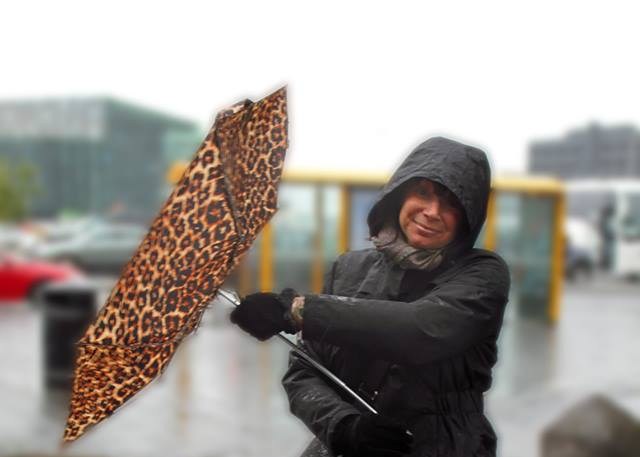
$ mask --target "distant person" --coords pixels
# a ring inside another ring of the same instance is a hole
[[[613,248],[615,235],[613,226],[614,208],[612,203],[608,203],[602,208],[598,225],[601,239],[601,265],[602,269],[608,271],[611,269],[613,261]]]
[[[381,415],[366,413],[293,351],[283,382],[292,410],[316,436],[302,455],[318,457],[330,455],[359,456],[495,456],[496,436],[484,414],[483,395],[490,387],[497,356],[496,342],[501,328],[510,282],[506,263],[493,252],[472,248],[485,221],[490,187],[490,167],[483,151],[445,138],[432,138],[419,145],[403,162],[386,185],[366,219],[375,248],[344,253],[336,260],[326,279],[322,294],[299,295],[289,289],[280,294],[260,293],[247,296],[231,315],[231,320],[261,341],[279,332],[302,333],[302,347],[369,400]]]

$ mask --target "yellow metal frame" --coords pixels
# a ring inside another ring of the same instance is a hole
[[[561,181],[553,178],[542,176],[535,176],[509,177],[503,176],[497,178],[492,181],[492,188],[502,192],[506,192],[510,191],[529,194],[558,195],[564,193],[564,186]]]
[[[356,187],[359,186],[381,186],[385,184],[391,175],[383,173],[375,173],[351,172],[342,171],[338,172],[330,171],[313,171],[313,172],[298,170],[288,170],[283,173],[282,181],[289,183],[320,184],[336,184]]]
[[[350,225],[351,203],[350,198],[351,190],[351,186],[345,185],[341,185],[340,190],[340,209],[338,225],[338,249],[339,253],[343,253],[347,251],[349,247],[350,237]]]
[[[487,216],[485,224],[485,232],[484,245],[485,249],[491,250],[495,250],[496,246],[497,237],[496,226],[496,219],[495,215],[496,207],[496,193],[495,189],[491,189],[489,197],[488,205],[487,210]]]
[[[554,208],[555,214],[555,221],[551,263],[550,302],[548,309],[548,317],[551,323],[557,322],[560,316],[561,300],[564,272],[565,233],[566,197],[564,191],[557,195]]]

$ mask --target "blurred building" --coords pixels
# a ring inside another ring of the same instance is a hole
[[[190,121],[109,98],[96,97],[92,98],[71,98],[24,101],[0,101],[0,158],[13,163],[27,162],[33,164],[37,172],[40,191],[31,208],[31,216],[52,217],[63,211],[101,213],[116,211],[145,219],[154,216],[165,198],[165,176],[170,163],[177,159],[190,159],[204,135],[197,125]]]
[[[581,178],[634,177],[640,177],[640,131],[633,126],[625,125],[613,127],[606,127],[596,124],[592,124],[585,128],[570,131],[563,137],[558,139],[536,140],[530,145],[529,154],[529,171],[534,174],[546,174],[566,179]]]

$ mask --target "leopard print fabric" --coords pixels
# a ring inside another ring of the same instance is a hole
[[[287,105],[285,87],[254,104],[248,100],[220,113],[204,141],[135,253],[128,263],[95,320],[78,343],[70,411],[62,442],[74,441],[90,426],[103,420],[163,372],[183,338],[196,329],[206,308],[229,273],[248,249],[260,230],[276,211],[276,197],[287,146]]]

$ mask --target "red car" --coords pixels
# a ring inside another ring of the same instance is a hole
[[[0,253],[0,301],[28,300],[33,298],[37,288],[49,282],[56,281],[63,281],[83,274],[80,271],[71,265],[65,264],[59,264],[41,261],[21,259],[13,255]]]

